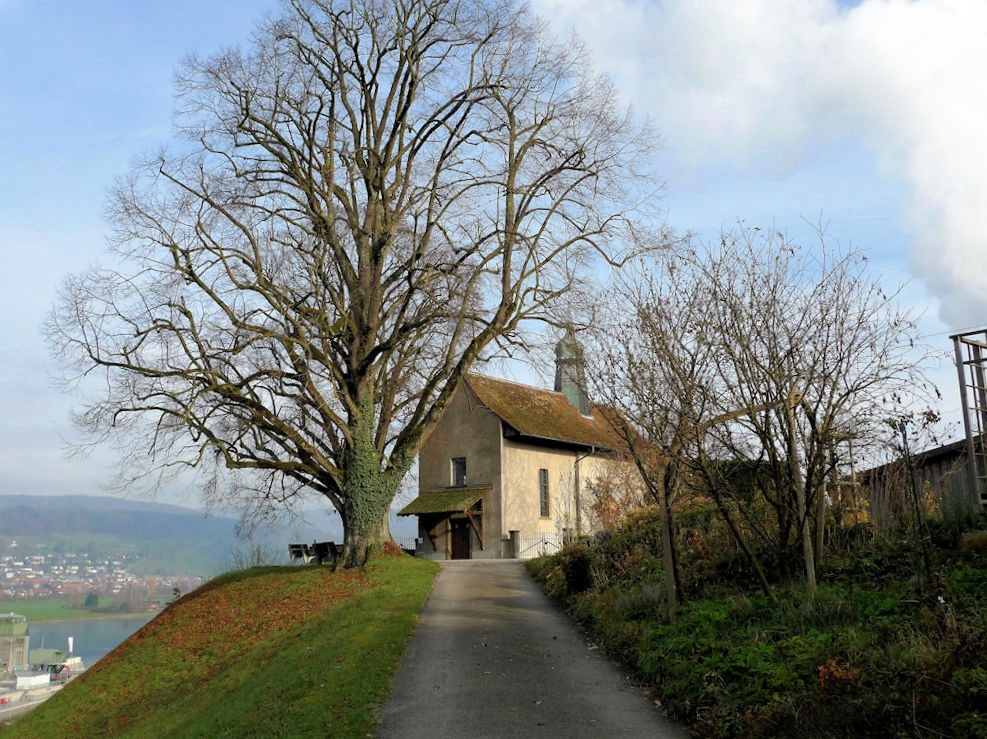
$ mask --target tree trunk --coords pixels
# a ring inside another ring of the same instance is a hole
[[[366,412],[351,427],[351,440],[345,454],[342,515],[344,531],[344,544],[341,563],[345,567],[363,567],[369,559],[382,553],[386,544],[392,541],[389,530],[388,515],[391,503],[406,469],[394,469],[384,470],[380,454],[373,442],[373,411]]]
[[[379,555],[383,552],[387,543],[392,541],[389,530],[388,515],[390,508],[389,500],[376,517],[369,506],[362,506],[359,513],[350,506],[345,507],[347,514],[344,518],[344,543],[342,557],[342,566],[347,568],[352,567],[363,567],[369,559]]]
[[[684,591],[682,582],[677,549],[673,535],[673,516],[671,506],[671,499],[676,493],[678,488],[677,477],[677,465],[670,462],[666,468],[665,499],[664,504],[665,508],[664,519],[668,521],[667,530],[669,541],[667,560],[671,562],[674,584],[677,595],[677,602],[682,603]]]
[[[696,455],[700,471],[704,479],[708,493],[713,500],[722,519],[727,525],[736,544],[741,550],[754,570],[761,590],[769,598],[773,598],[767,578],[759,561],[734,520],[723,499],[723,495],[718,488],[719,482],[713,473],[713,469],[710,465],[701,444]]]
[[[806,498],[805,482],[802,473],[796,433],[796,424],[793,388],[790,392],[789,400],[786,406],[786,411],[788,426],[788,459],[791,483],[795,493],[797,513],[805,567],[806,584],[810,593],[815,591],[816,585],[815,565],[813,554],[813,542],[811,538]]]
[[[827,485],[825,481],[816,493],[817,497],[815,509],[815,531],[814,554],[814,562],[816,570],[821,570],[825,544],[826,512],[826,497]]]
[[[670,620],[674,621],[677,617],[678,594],[675,561],[673,547],[671,514],[667,496],[665,471],[663,468],[654,478],[661,517],[662,527],[662,553],[667,604]]]
[[[719,492],[714,490],[711,485],[710,493],[722,518],[727,525],[735,541],[755,571],[759,586],[764,594],[770,598],[773,598],[767,578],[755,554],[743,536],[729,511],[726,507]]]

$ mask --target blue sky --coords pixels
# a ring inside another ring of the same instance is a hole
[[[987,44],[987,4],[979,0],[866,0],[855,4],[821,0],[665,0],[533,0],[533,5],[561,35],[576,30],[637,112],[650,117],[664,140],[660,163],[667,185],[663,203],[670,225],[710,237],[742,220],[752,225],[771,226],[801,240],[815,239],[812,224],[825,223],[829,240],[870,250],[871,262],[892,284],[910,280],[903,297],[924,314],[922,331],[936,348],[949,351],[948,331],[987,324],[987,255],[982,218],[987,211]],[[166,140],[171,127],[172,73],[182,55],[246,41],[256,17],[277,4],[268,0],[224,1],[0,0],[0,294],[2,354],[0,358],[0,493],[97,493],[113,450],[102,450],[88,460],[65,459],[61,452],[71,400],[52,388],[48,378],[52,368],[39,330],[62,277],[100,260],[104,247],[103,201],[114,177],[125,172],[132,159]],[[956,417],[955,371],[945,361],[930,371],[944,391],[946,415]]]

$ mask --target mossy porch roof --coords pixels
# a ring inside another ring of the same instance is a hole
[[[492,489],[488,487],[471,487],[469,488],[452,488],[429,491],[421,493],[418,498],[412,501],[398,512],[399,516],[417,515],[425,513],[463,513],[475,504],[483,495]]]
[[[468,375],[465,379],[467,385],[481,403],[488,408],[522,436],[605,450],[626,450],[626,444],[613,430],[605,415],[606,410],[592,404],[590,417],[584,416],[566,398],[562,393],[478,375]]]

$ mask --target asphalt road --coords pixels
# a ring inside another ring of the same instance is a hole
[[[517,560],[444,562],[394,682],[392,694],[383,707],[378,739],[423,739],[500,737],[576,738],[624,737],[687,737],[685,729],[662,718],[657,708],[623,672],[607,661],[579,630],[543,595]]]
[[[0,729],[9,720],[25,713],[36,707],[52,696],[56,692],[62,688],[64,684],[59,684],[45,689],[33,689],[25,700],[20,698],[15,702],[9,703],[0,706]]]

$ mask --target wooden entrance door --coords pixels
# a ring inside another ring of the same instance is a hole
[[[467,519],[463,518],[455,518],[450,519],[451,527],[451,559],[470,559],[471,555],[471,546],[470,525]]]

